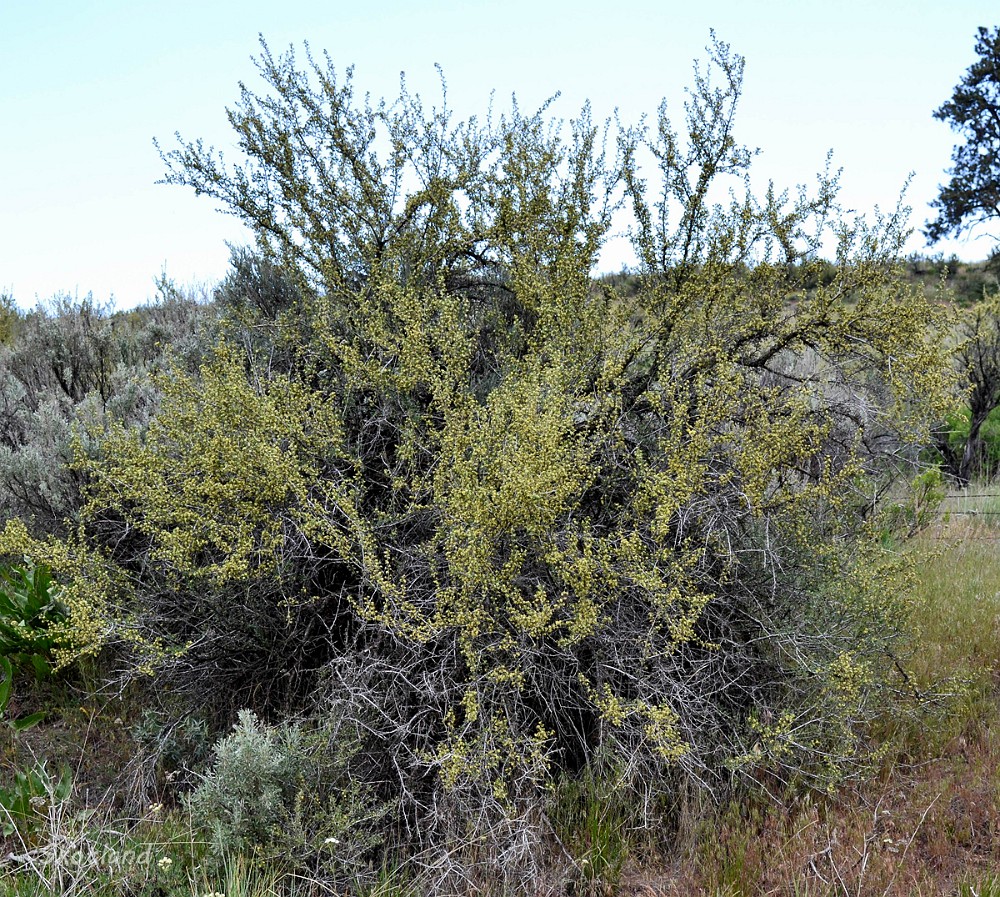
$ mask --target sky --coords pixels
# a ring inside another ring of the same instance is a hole
[[[337,0],[0,0],[0,289],[26,308],[61,293],[129,308],[155,297],[155,280],[163,273],[180,285],[210,287],[226,273],[231,246],[251,242],[239,221],[187,188],[157,184],[165,171],[152,139],[170,149],[176,132],[236,154],[224,108],[236,102],[239,82],[262,89],[253,61],[261,34],[275,52],[307,42],[315,53],[327,50],[339,71],[353,64],[356,91],[394,99],[404,70],[409,88],[433,102],[441,96],[435,63],[447,78],[449,104],[458,116],[484,115],[493,92],[500,110],[514,93],[522,110],[534,108],[559,90],[555,113],[569,120],[589,98],[597,120],[617,113],[626,123],[653,116],[664,97],[678,124],[694,58],[704,58],[711,28],[745,58],[744,94],[736,119],[736,139],[762,151],[754,164],[754,183],[789,187],[814,181],[831,149],[834,168],[843,168],[841,204],[866,214],[894,208],[907,177],[913,227],[926,223],[957,137],[931,113],[947,99],[974,58],[975,28],[1000,21],[996,0],[922,0],[771,0],[711,0],[618,0],[614,2],[390,0],[370,4]],[[917,232],[906,249],[974,260],[987,257],[993,245],[987,235],[928,247]],[[629,260],[616,249],[600,262],[609,271]]]

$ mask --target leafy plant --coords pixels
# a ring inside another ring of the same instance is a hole
[[[189,804],[193,819],[210,830],[214,847],[219,853],[247,851],[277,842],[287,825],[296,793],[301,788],[306,758],[301,731],[296,727],[266,728],[252,713],[244,711],[233,731],[216,745],[213,766],[203,782],[190,797]]]
[[[54,625],[66,621],[66,609],[59,599],[59,587],[53,582],[50,569],[45,566],[27,562],[22,565],[11,565],[0,567],[0,655],[14,663],[30,665],[38,679],[42,679],[51,672],[51,653],[58,643],[58,636],[53,630]]]
[[[917,475],[911,483],[905,501],[898,503],[887,508],[887,519],[892,532],[900,532],[907,537],[911,537],[931,524],[936,518],[947,491],[941,471],[936,467],[931,467]]]
[[[354,863],[380,838],[374,827],[381,813],[354,785],[344,779],[342,766],[344,745],[331,745],[321,734],[308,732],[298,725],[265,726],[251,711],[242,711],[233,730],[216,744],[214,762],[201,783],[185,800],[195,823],[207,833],[211,849],[220,860],[248,853],[294,867],[306,864]]]

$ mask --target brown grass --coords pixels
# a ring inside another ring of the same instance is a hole
[[[870,736],[886,750],[880,768],[832,797],[801,795],[780,805],[741,803],[700,824],[690,847],[674,859],[671,877],[643,883],[626,875],[621,892],[672,895],[775,895],[856,897],[999,893],[987,890],[1000,866],[1000,604],[1000,516],[954,515],[917,538],[911,549],[919,553],[918,578],[912,621],[918,635],[906,664],[915,685],[929,700],[929,705],[909,715],[881,720]]]

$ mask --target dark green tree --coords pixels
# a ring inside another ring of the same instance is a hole
[[[949,172],[951,179],[947,185],[941,187],[939,197],[930,205],[938,211],[937,218],[927,224],[923,232],[931,244],[951,234],[958,235],[983,222],[1000,218],[1000,27],[979,27],[975,48],[977,58],[955,89],[953,97],[934,112],[935,118],[949,123],[953,130],[961,134],[964,141],[955,147],[952,155],[953,165]]]

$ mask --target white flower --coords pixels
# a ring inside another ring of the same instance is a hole
[[[324,845],[335,845],[341,843],[338,839],[334,837],[327,837],[324,841]]]
[[[160,870],[165,872],[165,871],[169,870],[173,863],[173,860],[169,857],[164,856],[160,859],[157,864]]]

